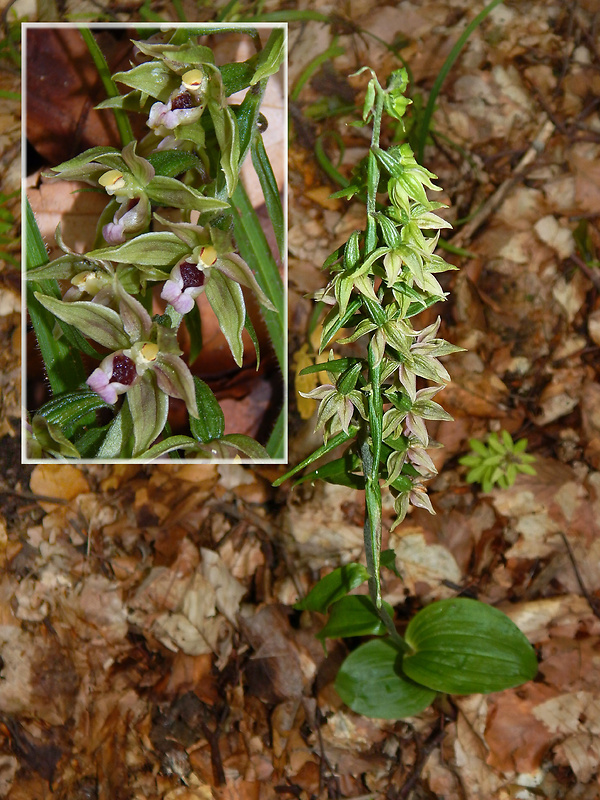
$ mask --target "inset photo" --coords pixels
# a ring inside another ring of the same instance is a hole
[[[287,336],[286,269],[287,97],[286,24],[243,25],[234,23],[191,25],[29,23],[22,26],[26,68],[23,127],[25,255],[23,333],[24,463],[62,460],[98,463],[184,459],[217,462],[285,463],[287,456]]]

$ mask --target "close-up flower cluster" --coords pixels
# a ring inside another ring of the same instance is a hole
[[[223,443],[221,419],[213,432],[199,438],[193,422],[218,403],[204,382],[193,375],[178,333],[184,330],[196,355],[202,348],[202,322],[196,302],[202,293],[214,314],[237,368],[243,366],[246,330],[260,360],[258,341],[247,305],[246,289],[262,309],[270,314],[270,337],[283,339],[283,285],[275,261],[268,277],[261,270],[263,262],[247,242],[243,258],[236,240],[242,227],[235,227],[245,193],[239,174],[246,155],[262,165],[259,182],[274,185],[268,158],[255,159],[255,152],[263,153],[261,103],[268,79],[280,69],[284,52],[284,29],[275,27],[268,37],[249,31],[256,53],[244,62],[217,66],[206,36],[196,30],[175,28],[153,34],[147,41],[135,40],[131,70],[114,73],[111,80],[129,89],[102,102],[98,109],[111,109],[120,124],[122,147],[95,146],[49,170],[45,178],[81,182],[109,200],[98,219],[93,249],[79,254],[65,243],[59,227],[55,237],[64,254],[48,263],[43,245],[35,254],[36,227],[33,218],[28,243],[28,309],[52,390],[52,399],[29,416],[30,432],[44,430],[44,442],[34,441],[29,456],[99,458],[150,458],[178,450],[193,458],[241,454],[261,460],[283,455],[279,442],[265,448],[245,435]],[[170,436],[169,397],[184,401],[192,436]],[[145,119],[145,135],[134,137],[126,112],[134,111]],[[274,229],[281,214],[281,200],[270,191],[268,209]],[[89,392],[96,395],[101,404],[91,411]],[[86,34],[92,54],[97,46],[89,30]],[[81,360],[100,359],[91,371]],[[237,106],[227,98],[244,93]],[[68,357],[73,359],[72,369],[65,368]],[[103,425],[97,415],[103,409]]]

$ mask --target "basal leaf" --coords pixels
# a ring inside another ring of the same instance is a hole
[[[438,691],[454,694],[487,693],[517,686],[534,678],[537,671],[537,661],[534,650],[518,627],[500,610],[475,600],[460,597],[435,602],[423,609],[410,621],[405,634],[406,642],[414,651],[404,657],[403,670],[410,678]]]
[[[354,711],[368,717],[387,719],[400,719],[418,714],[430,705],[436,696],[436,692],[414,682],[406,677],[402,671],[402,653],[389,638],[371,640],[354,650],[343,663],[338,673],[335,683],[335,688],[342,700]]]

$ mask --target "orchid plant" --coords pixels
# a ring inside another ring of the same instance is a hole
[[[283,214],[279,193],[261,135],[267,123],[260,110],[268,79],[280,69],[285,54],[284,29],[278,26],[263,38],[256,29],[213,25],[208,28],[179,27],[154,33],[150,39],[134,41],[136,63],[108,79],[111,86],[126,86],[126,94],[115,92],[97,108],[114,110],[124,142],[122,147],[96,146],[53,168],[47,177],[84,183],[107,198],[98,222],[93,250],[78,254],[65,243],[58,227],[55,237],[64,254],[49,262],[31,211],[28,207],[28,309],[47,372],[53,398],[29,415],[29,458],[150,459],[167,454],[207,459],[241,457],[264,460],[283,456],[281,436],[272,437],[266,448],[245,434],[224,434],[224,416],[211,389],[189,369],[202,347],[202,322],[196,300],[203,293],[216,317],[236,366],[244,365],[244,332],[248,331],[259,361],[258,342],[243,290],[252,294],[261,308],[270,336],[279,343],[285,339],[283,286],[278,269],[239,176],[246,157],[250,155],[261,184],[280,252],[283,258]],[[217,66],[213,50],[206,43],[208,35],[233,31],[249,36],[257,52],[247,60]],[[182,400],[189,416],[189,435],[171,435],[169,411],[171,397]],[[127,115],[131,111],[143,115],[148,133],[135,140]],[[82,32],[101,70],[105,64],[90,31]],[[186,357],[179,343],[184,328],[191,345]],[[87,371],[81,356],[100,363]],[[235,105],[227,98],[242,94],[244,98]]]
[[[334,197],[366,197],[367,223],[364,231],[357,231],[324,262],[330,281],[314,298],[329,309],[322,320],[320,354],[329,349],[328,361],[303,368],[301,376],[327,372],[328,381],[303,395],[319,401],[316,427],[323,432],[323,445],[278,480],[277,485],[318,460],[319,464],[295,483],[320,479],[365,491],[364,547],[366,564],[349,563],[324,576],[295,608],[329,615],[318,638],[375,636],[351,652],[340,668],[335,685],[340,697],[354,710],[368,716],[396,719],[417,714],[433,702],[438,692],[455,693],[489,692],[518,685],[534,677],[537,670],[535,653],[522,633],[504,613],[479,601],[459,596],[431,603],[416,614],[402,636],[393,619],[393,608],[385,601],[381,570],[389,569],[399,575],[393,550],[382,551],[382,493],[386,488],[393,495],[396,518],[392,527],[400,525],[412,506],[436,513],[424,483],[437,472],[428,450],[440,446],[429,436],[427,421],[452,419],[434,398],[451,378],[441,359],[462,349],[438,337],[441,318],[419,328],[419,314],[447,296],[436,275],[455,268],[435,253],[440,231],[451,226],[435,212],[445,206],[429,199],[427,191],[440,191],[434,174],[418,164],[408,143],[384,149],[380,142],[383,112],[400,125],[410,100],[406,97],[407,73],[403,68],[391,74],[385,89],[371,70],[370,75],[360,123],[373,126],[367,162],[353,172],[354,180]],[[370,594],[349,594],[367,581]],[[342,446],[343,454],[323,463],[322,459]],[[378,202],[387,188],[387,203]],[[339,348],[353,344],[350,354]]]

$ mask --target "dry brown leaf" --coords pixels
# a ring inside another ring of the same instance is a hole
[[[47,465],[37,465],[33,470],[30,481],[30,487],[34,493],[69,501],[74,499],[77,495],[89,492],[90,487],[81,469],[69,464],[49,464]],[[56,508],[56,504],[40,501],[40,504],[45,511],[50,512]]]
[[[531,682],[517,689],[510,689],[490,697],[485,732],[485,740],[489,750],[487,763],[505,773],[531,773],[540,766],[554,739],[552,734],[535,715],[535,708],[548,699],[556,696],[556,690],[541,684]]]

